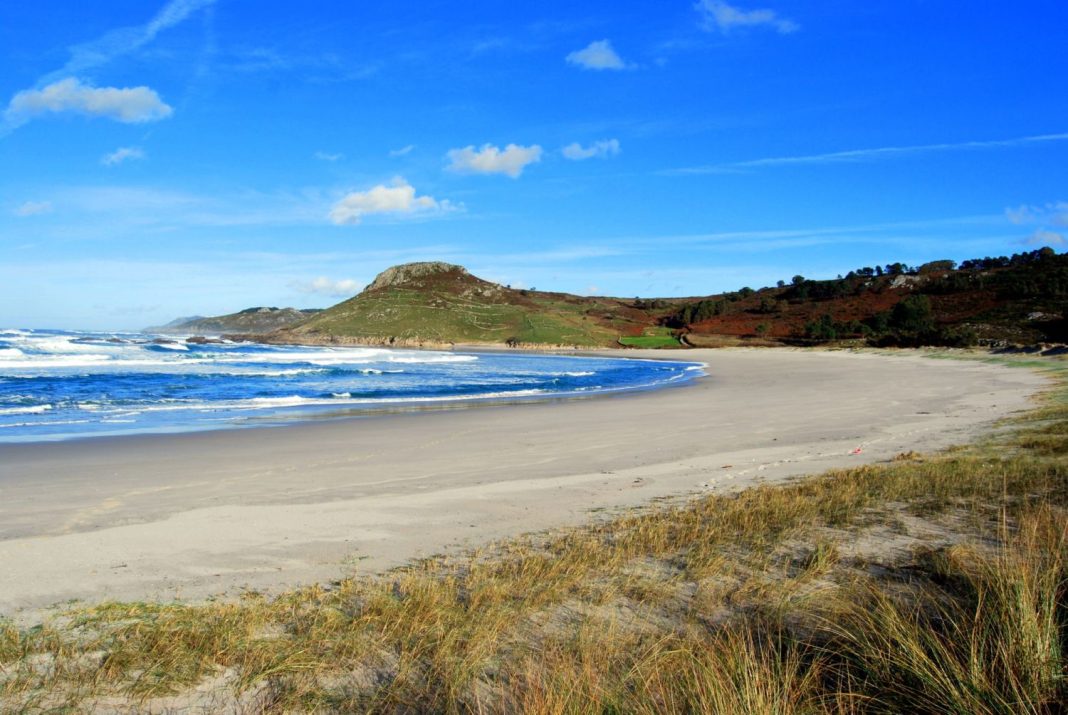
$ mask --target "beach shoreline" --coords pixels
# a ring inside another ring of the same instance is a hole
[[[0,445],[0,560],[7,574],[0,584],[0,616],[18,617],[66,600],[202,598],[250,589],[271,591],[384,569],[439,552],[475,546],[520,533],[583,523],[595,512],[644,505],[655,499],[734,489],[837,467],[886,460],[903,451],[932,451],[978,438],[998,419],[1030,406],[1030,397],[1049,383],[1035,372],[974,361],[931,360],[919,354],[731,349],[670,351],[583,351],[566,354],[705,362],[709,374],[684,387],[601,396],[596,399],[384,415],[259,429],[116,437],[44,444]]]

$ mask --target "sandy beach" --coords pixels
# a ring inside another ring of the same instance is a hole
[[[709,376],[683,387],[560,403],[514,405],[367,417],[262,429],[113,438],[0,447],[0,615],[18,617],[67,600],[200,598],[244,589],[272,590],[386,568],[422,556],[483,544],[500,537],[587,521],[598,512],[645,504],[657,498],[736,488],[831,468],[885,460],[905,450],[930,451],[975,439],[1001,418],[1028,407],[1030,397],[1047,383],[1032,371],[976,362],[928,359],[918,355],[735,349],[626,354],[707,362]]]

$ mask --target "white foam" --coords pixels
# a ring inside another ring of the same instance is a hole
[[[542,389],[528,389],[519,391],[484,393],[473,395],[453,395],[409,397],[351,398],[351,393],[332,393],[332,397],[303,397],[298,395],[217,402],[193,402],[146,406],[139,408],[144,412],[179,411],[183,410],[212,412],[219,411],[236,411],[302,407],[330,406],[335,407],[348,405],[353,406],[392,404],[426,403],[485,400],[542,395],[548,391]]]
[[[248,371],[234,371],[231,369],[225,369],[221,371],[214,371],[209,369],[194,372],[193,374],[213,375],[239,377],[279,377],[320,374],[325,373],[327,370],[320,368],[302,368],[271,370],[258,370],[250,367]]]
[[[98,351],[102,348],[113,349],[120,352],[125,346],[119,343],[113,344],[102,342],[83,343],[85,342],[74,342],[77,338],[73,336],[48,336],[42,337],[32,336],[19,341],[24,347],[37,352],[60,354],[75,354]]]
[[[433,363],[464,363],[477,361],[479,358],[473,355],[451,354],[431,354],[424,357],[419,355],[409,356],[389,356],[384,362],[404,364]]]
[[[364,365],[371,363],[425,364],[442,363],[464,363],[478,361],[478,356],[437,352],[401,351],[385,348],[340,347],[336,348],[272,347],[260,352],[226,351],[191,351],[190,346],[181,343],[109,342],[107,338],[89,339],[79,335],[35,334],[28,331],[9,331],[9,347],[0,349],[0,365],[4,369],[22,370],[39,368],[58,369],[99,368],[105,364],[109,370],[126,368],[169,367],[185,371],[192,365],[221,367],[238,363],[249,363],[249,371],[231,367],[233,377],[243,375],[271,377],[298,375],[303,372],[263,369],[269,365],[308,364],[325,368]],[[391,371],[376,366],[368,369],[368,375]],[[219,371],[208,368],[206,373],[219,375]]]
[[[238,401],[235,405],[240,405],[244,402],[248,406],[255,408],[284,407],[305,404],[313,404],[327,402],[321,399],[311,398],[306,398],[294,395],[292,396],[273,398],[252,398],[246,401]]]
[[[91,354],[85,355],[71,356],[57,355],[53,356],[25,356],[30,359],[14,360],[4,360],[2,364],[4,369],[26,369],[72,367],[87,367],[112,361],[109,355]]]
[[[52,405],[37,405],[35,406],[30,406],[6,408],[0,408],[0,416],[12,415],[35,414],[40,414],[48,411],[52,409]]]
[[[20,422],[16,423],[0,424],[0,428],[36,427],[46,426],[50,427],[58,425],[86,424],[90,423],[90,420],[67,420],[65,421],[33,422]]]
[[[473,362],[478,360],[478,356],[437,353],[404,353],[394,354],[387,350],[359,349],[338,350],[267,352],[254,354],[242,353],[221,354],[212,358],[220,362],[291,363],[309,363],[315,365],[333,366],[351,364],[355,365],[370,363],[423,364]]]

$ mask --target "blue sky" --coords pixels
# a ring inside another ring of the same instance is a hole
[[[135,328],[189,314],[221,314],[254,305],[326,306],[352,294],[388,265],[415,260],[446,260],[512,286],[625,296],[703,295],[801,275],[826,278],[865,265],[1014,253],[1047,244],[1064,251],[1068,230],[1068,55],[1062,43],[1068,8],[1063,2],[961,3],[909,0],[756,0],[607,3],[539,2],[302,3],[242,0],[40,1],[0,7],[0,327]]]

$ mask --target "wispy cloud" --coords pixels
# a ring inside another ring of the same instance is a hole
[[[409,144],[405,146],[398,149],[390,150],[388,155],[391,157],[398,157],[405,156],[409,154],[416,148],[414,144]]]
[[[88,70],[105,65],[117,58],[135,51],[153,41],[159,33],[184,21],[199,11],[214,4],[216,0],[171,0],[159,10],[153,18],[143,25],[122,27],[108,32],[97,39],[70,47],[70,59],[63,67],[42,78],[42,82],[48,82],[53,80],[83,73]]]
[[[610,139],[593,142],[589,147],[584,147],[577,142],[565,146],[561,151],[562,155],[568,159],[578,161],[593,158],[606,158],[617,155],[621,152],[620,144],[617,139]]]
[[[695,6],[701,16],[703,26],[706,30],[727,33],[738,28],[767,27],[781,34],[790,34],[800,29],[799,25],[792,20],[781,17],[776,11],[769,9],[761,9],[745,10],[731,5],[723,0],[700,0]]]
[[[142,160],[147,156],[142,149],[138,147],[122,147],[106,155],[101,159],[101,163],[107,166],[112,166],[123,163],[128,160]]]
[[[26,201],[15,209],[13,212],[16,216],[23,217],[27,217],[47,213],[51,211],[53,207],[51,202],[47,201]]]
[[[666,174],[701,174],[732,173],[746,170],[786,166],[815,165],[841,163],[860,163],[916,155],[945,152],[1020,147],[1068,140],[1068,133],[1058,133],[1014,138],[1010,139],[871,148],[807,155],[773,157],[667,170]]]
[[[1066,243],[1066,239],[1062,233],[1040,228],[1035,230],[1033,233],[1022,241],[1025,245],[1038,246],[1058,246]]]
[[[9,127],[19,126],[41,115],[73,112],[91,116],[104,117],[125,123],[139,123],[159,120],[170,116],[173,110],[170,106],[163,102],[155,91],[145,86],[127,88],[105,87],[98,88],[87,85],[74,78],[68,78],[51,84],[39,90],[23,90],[14,96],[3,115]]]
[[[1009,208],[1005,210],[1006,218],[1012,223],[1017,225],[1040,224],[1050,224],[1058,226],[1068,226],[1068,202],[1064,201],[1048,202],[1043,205],[1022,205],[1016,208]]]
[[[331,279],[325,276],[320,276],[310,280],[291,282],[288,286],[302,293],[323,295],[331,297],[348,297],[356,294],[364,285],[352,279]]]
[[[565,59],[567,63],[589,70],[623,70],[633,67],[625,62],[615,50],[608,39],[593,41],[583,49],[574,51],[568,54]]]
[[[379,72],[382,67],[381,61],[360,64],[354,63],[342,56],[332,52],[307,53],[260,46],[236,46],[220,54],[215,61],[216,70],[238,73],[299,73],[303,81],[315,83],[332,83],[365,79]]]
[[[331,204],[329,195],[309,190],[297,192],[260,192],[245,190],[226,193],[201,194],[158,187],[131,185],[81,185],[55,187],[46,199],[63,208],[63,213],[71,222],[62,230],[83,235],[105,235],[126,230],[151,230],[166,231],[184,228],[256,226],[320,226]]]
[[[540,161],[543,151],[540,145],[523,146],[509,143],[503,150],[493,144],[485,144],[478,150],[472,145],[463,148],[450,150],[446,155],[450,162],[446,169],[463,173],[504,174],[512,178],[518,178],[526,166]]]
[[[344,155],[340,153],[330,153],[322,151],[316,151],[313,156],[318,160],[328,162],[336,162],[342,159]]]
[[[1019,241],[1025,245],[1038,245],[1045,246],[1064,245],[1066,241],[1063,231],[1055,230],[1051,227],[1068,227],[1068,201],[1057,201],[1039,205],[1023,205],[1005,210],[1005,217],[1013,224],[1023,226],[1036,226],[1033,232],[1028,236]]]
[[[429,196],[416,196],[416,189],[403,178],[397,177],[390,186],[379,184],[365,191],[350,192],[337,202],[330,211],[329,217],[332,222],[339,225],[353,225],[361,223],[366,216],[380,214],[389,214],[401,216],[452,211],[459,209],[447,200],[439,201]]]

